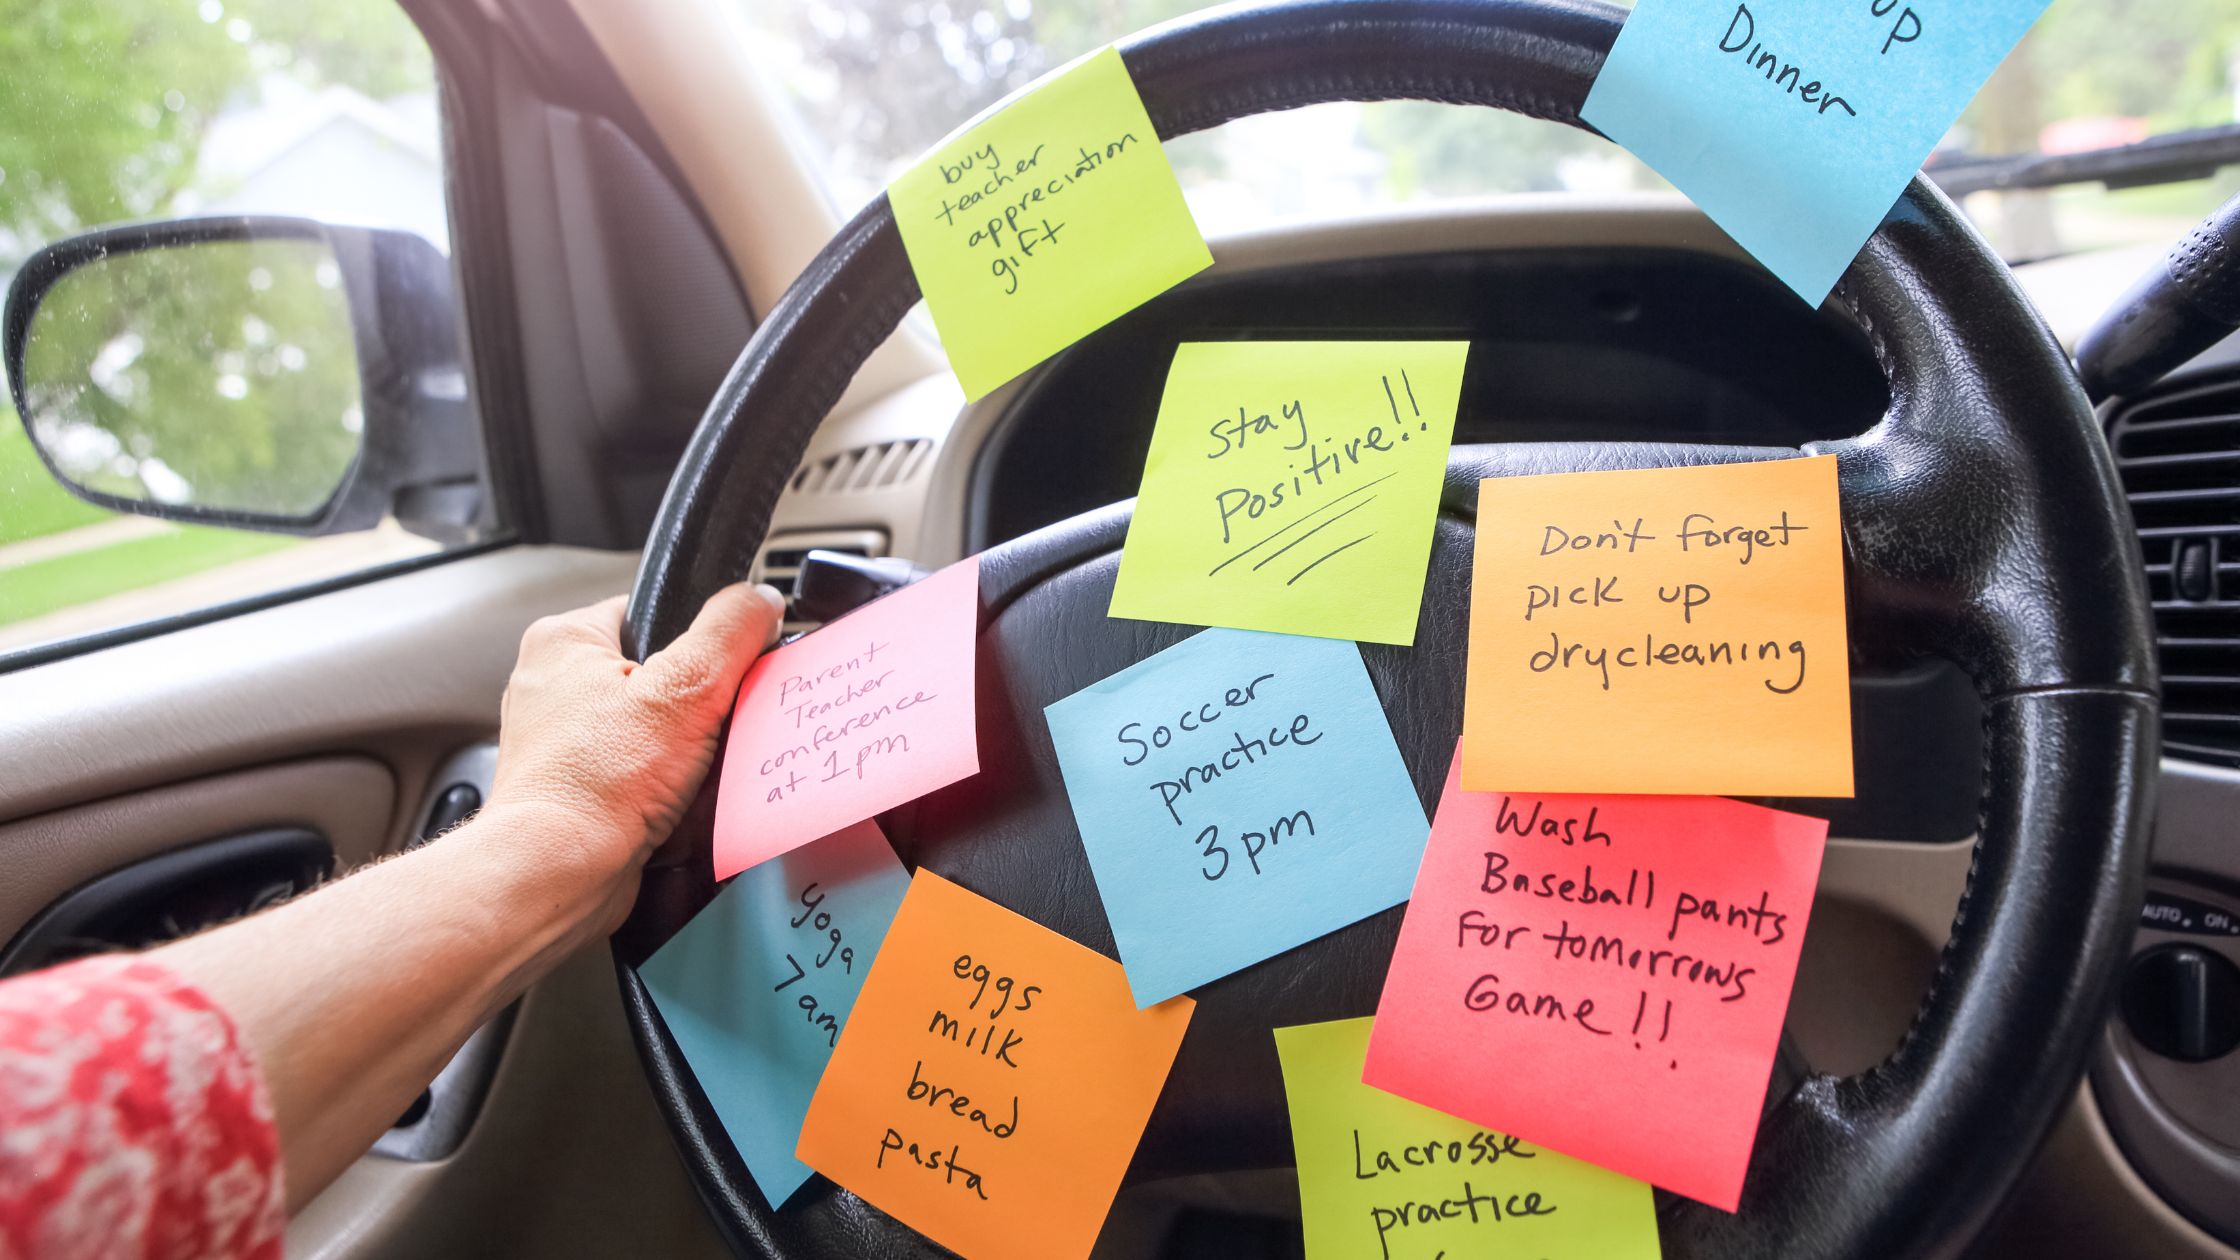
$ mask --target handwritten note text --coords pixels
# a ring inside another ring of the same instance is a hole
[[[1369,1084],[1728,1210],[1737,1204],[1809,914],[1827,828],[1818,820],[1713,797],[1573,796],[1465,792],[1450,774],[1380,1002],[1364,1078]],[[1499,1072],[1475,1070],[1480,1046],[1503,1046]]]
[[[1401,644],[1412,643],[1468,347],[1465,342],[1242,342],[1182,344],[1170,369],[1111,608],[1114,616]]]
[[[896,222],[947,354],[969,398],[979,397],[1212,262],[1151,123],[1119,54],[1106,48],[1045,80],[1016,102],[947,139],[888,190]]]
[[[1274,1030],[1288,1102],[1299,1181],[1306,1254],[1309,1260],[1437,1260],[1441,1257],[1528,1256],[1556,1260],[1658,1260],[1654,1201],[1649,1186],[1367,1086],[1361,1080],[1372,1021],[1364,1018]]]
[[[920,796],[978,771],[974,674],[979,589],[977,557],[957,564],[759,658],[742,684],[723,756],[714,843],[715,876],[720,880],[801,844]]]
[[[1355,643],[1213,628],[1051,705],[1046,714],[1070,799],[1136,1001],[1146,1006],[1346,926],[1406,898],[1429,826]]]
[[[1467,790],[1847,796],[1852,792],[1847,635],[1835,459],[1824,457],[1700,467],[1488,479],[1481,486],[1476,535],[1461,781]]]
[[[1087,1256],[1165,1079],[1194,1007],[1185,997],[1139,1012],[1130,998],[1117,963],[922,869],[913,881],[810,1107],[797,1154],[808,1164],[936,1241],[976,1260]]]
[[[2048,5],[2044,0],[1642,0],[1629,15],[1581,111],[1581,117],[1657,169],[1810,304],[1819,305],[1985,80]]]
[[[666,1024],[768,1203],[781,1205],[812,1172],[792,1154],[808,1104],[910,879],[876,825],[866,820],[758,866],[737,878],[639,969]]]

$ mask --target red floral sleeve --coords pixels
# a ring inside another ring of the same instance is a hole
[[[277,1136],[262,1078],[228,1017],[201,992],[145,957],[96,958],[0,982],[0,1260],[238,1258],[278,1260],[285,1221]]]

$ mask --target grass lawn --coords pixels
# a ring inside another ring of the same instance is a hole
[[[76,498],[55,481],[44,467],[11,408],[0,403],[0,545],[38,537],[113,518],[113,514]],[[5,604],[6,596],[0,593],[0,604]]]
[[[11,623],[293,546],[300,540],[290,537],[194,526],[184,526],[157,534],[0,569],[0,624]],[[115,519],[115,514],[77,499],[51,478],[9,407],[0,402],[0,546]]]
[[[184,525],[174,531],[0,570],[0,624],[10,623],[295,545],[298,538]]]

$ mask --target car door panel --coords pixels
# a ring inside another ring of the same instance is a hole
[[[155,856],[263,830],[294,827],[324,837],[343,872],[418,841],[433,802],[461,776],[485,785],[502,693],[528,622],[625,590],[636,564],[632,553],[513,545],[0,675],[0,739],[13,755],[0,761],[0,942],[10,941],[60,896]],[[288,1254],[303,1257],[615,1255],[716,1256],[723,1253],[682,1174],[632,1054],[604,944],[588,948],[531,991],[486,1039],[502,1041],[464,1135],[429,1158],[412,1142],[389,1141],[357,1164],[290,1223]]]
[[[391,766],[401,796],[414,797],[436,760],[495,729],[498,702],[526,625],[536,617],[624,591],[633,572],[634,554],[517,545],[1,675],[0,716],[12,748],[38,751],[0,760],[0,821],[218,772],[338,750],[361,752]],[[392,848],[406,824],[391,818]]]
[[[102,876],[182,846],[271,827],[300,826],[325,837],[344,868],[376,857],[386,842],[397,793],[395,776],[386,765],[370,757],[345,755],[308,758],[200,778],[0,824],[0,857],[7,873],[0,877],[0,939],[12,940],[39,913],[68,892]]]

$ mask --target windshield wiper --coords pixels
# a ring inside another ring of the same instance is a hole
[[[1978,191],[2037,189],[2084,183],[2100,183],[2112,190],[2208,178],[2222,167],[2240,165],[2240,123],[2162,134],[2131,144],[2067,154],[1963,155],[1941,159],[1934,154],[1923,172],[1954,199]]]

